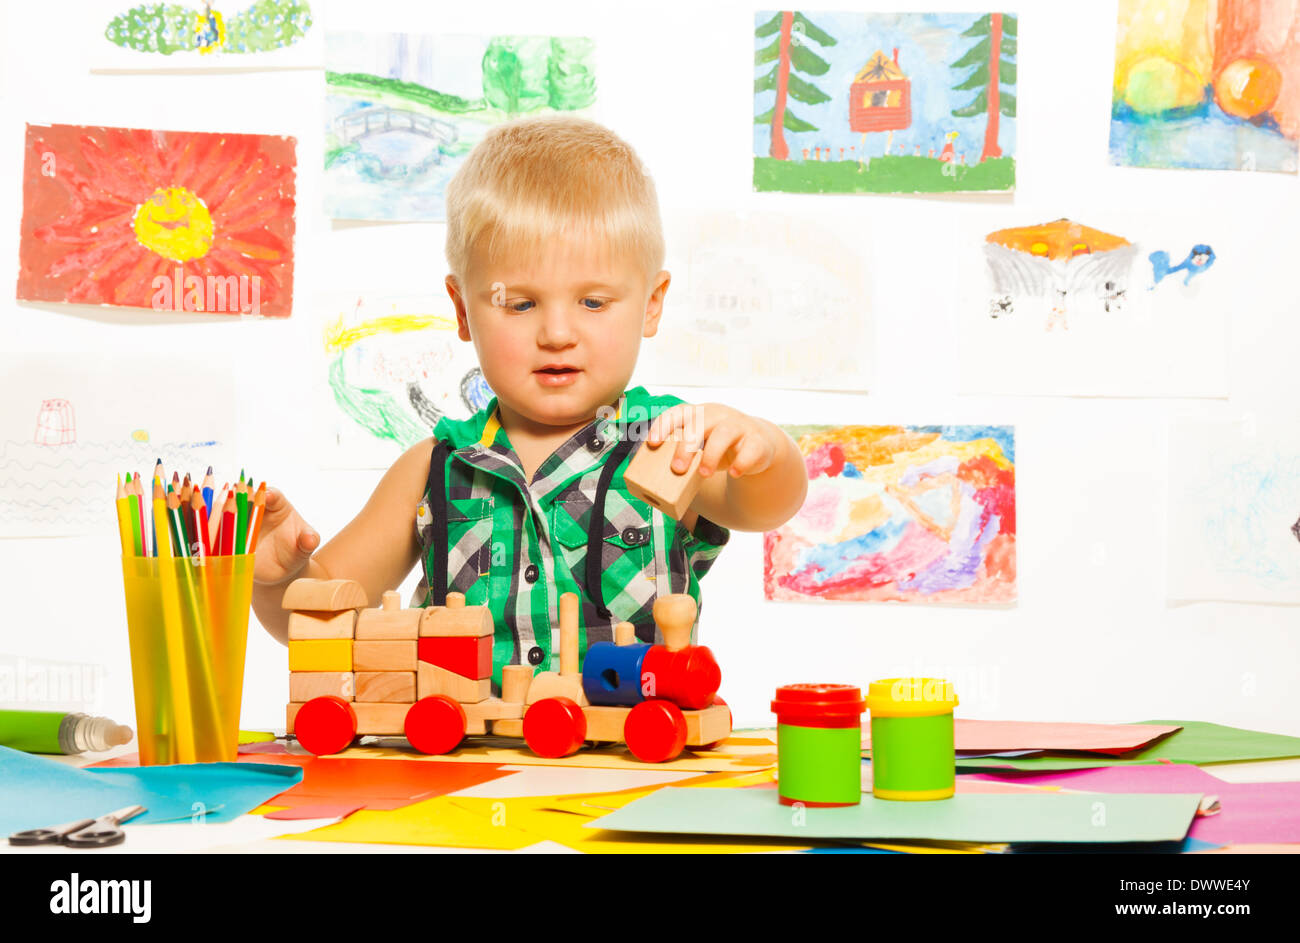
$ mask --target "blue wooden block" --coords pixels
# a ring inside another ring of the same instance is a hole
[[[648,644],[636,644],[619,646],[611,642],[597,642],[588,647],[582,671],[584,693],[591,704],[609,706],[632,706],[644,700],[641,685],[642,664],[646,653],[652,646]]]

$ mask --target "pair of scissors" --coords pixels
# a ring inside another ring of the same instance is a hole
[[[96,819],[83,819],[55,826],[19,831],[9,836],[9,844],[23,846],[47,844],[59,844],[82,848],[104,847],[119,844],[125,840],[125,832],[118,826],[122,823],[148,810],[142,805],[134,805],[107,814]]]

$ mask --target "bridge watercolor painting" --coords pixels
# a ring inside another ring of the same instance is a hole
[[[761,11],[755,15],[755,93],[753,190],[809,193],[1010,191],[1015,185],[1017,16],[1003,13],[880,13]]]
[[[326,84],[325,202],[327,215],[333,218],[402,221],[445,221],[444,188],[465,157],[490,126],[522,115],[555,112],[588,113],[595,101],[594,44],[588,38],[536,36],[444,36],[328,32],[325,39]]]
[[[1110,162],[1123,166],[1297,172],[1297,143],[1300,138],[1300,6],[1292,0],[1119,0],[1110,140]]]
[[[806,425],[782,427],[798,442],[808,470],[809,492],[799,513],[779,529],[764,534],[764,594],[770,600],[894,601],[954,604],[1009,604],[1017,599],[1015,468],[1014,428],[1009,426],[914,426]]]

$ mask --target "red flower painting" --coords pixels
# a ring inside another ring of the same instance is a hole
[[[27,126],[18,299],[282,317],[291,312],[293,263],[295,139],[263,135],[157,131],[64,125]]]

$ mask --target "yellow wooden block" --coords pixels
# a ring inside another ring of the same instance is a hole
[[[290,702],[305,702],[319,696],[332,695],[349,701],[354,699],[354,676],[352,672],[325,671],[295,671],[290,673]]]
[[[356,700],[367,702],[384,702],[413,703],[416,699],[416,673],[412,671],[358,671],[356,675]]]
[[[459,702],[474,703],[487,699],[491,694],[491,678],[471,679],[427,662],[418,662],[417,697],[422,698],[437,694],[445,695]]]
[[[404,703],[353,702],[352,706],[357,718],[357,735],[404,736],[405,717],[412,705]]]
[[[372,640],[356,641],[352,643],[352,660],[354,671],[414,671],[417,664],[417,641],[413,638],[409,640]]]
[[[497,736],[518,738],[522,738],[522,719],[503,719],[492,722],[492,733]]]
[[[297,611],[290,613],[288,621],[288,640],[323,639],[349,639],[353,637],[357,614],[355,610],[348,609],[337,613]]]
[[[308,640],[289,640],[289,671],[329,671],[338,672],[351,671],[353,667],[353,648],[354,642],[350,639],[310,639]]]

